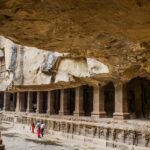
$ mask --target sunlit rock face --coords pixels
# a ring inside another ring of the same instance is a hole
[[[150,78],[150,0],[107,0],[103,1],[97,0],[28,0],[0,0],[0,35],[2,35],[14,42],[20,45],[25,45],[30,47],[21,46],[17,46],[18,55],[17,59],[21,59],[23,52],[23,60],[25,56],[32,59],[33,63],[29,62],[27,70],[24,70],[25,77],[17,73],[19,65],[15,68],[15,75],[9,74],[13,79],[15,85],[30,85],[28,84],[36,85],[37,83],[41,85],[51,83],[51,85],[60,82],[63,87],[62,82],[67,82],[68,80],[77,81],[78,77],[86,79],[90,82],[96,79],[97,81],[102,80],[101,74],[105,74],[105,78],[109,73],[109,80],[119,80],[126,82],[138,76]],[[76,71],[79,65],[83,69],[80,73]],[[65,67],[66,63],[70,63],[71,68]],[[8,70],[14,70],[13,66],[9,65]],[[48,50],[49,52],[42,52],[43,49]],[[11,59],[5,60],[9,64]],[[69,59],[60,59],[65,56]],[[32,78],[30,77],[34,74],[37,74]],[[15,58],[15,48],[13,51]],[[33,67],[34,63],[34,69],[28,69]],[[32,73],[29,75],[28,70]],[[80,61],[76,60],[80,57]],[[34,56],[28,56],[29,54]],[[62,80],[62,74],[63,76],[63,81]],[[17,83],[15,82],[17,78]]]
[[[89,78],[92,76],[99,74],[109,74],[109,71],[108,66],[93,58],[88,58],[82,57],[76,58],[70,57],[70,53],[63,53],[53,52],[35,48],[33,47],[21,46],[23,45],[16,44],[10,40],[5,38],[1,36],[0,39],[0,53],[1,57],[5,57],[5,62],[6,70],[5,75],[2,81],[5,83],[1,85],[1,90],[10,89],[11,89],[18,86],[37,86],[41,85],[44,89],[44,85],[49,85],[61,82],[73,82],[77,82],[75,78]]]

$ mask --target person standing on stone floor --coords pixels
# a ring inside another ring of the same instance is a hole
[[[31,126],[32,132],[33,134],[34,132],[35,126],[34,121]]]
[[[40,138],[41,130],[41,125],[40,121],[37,121],[36,127],[37,129],[37,137]]]
[[[45,124],[44,125],[43,121],[41,121],[41,132],[42,138],[44,136],[44,132]]]

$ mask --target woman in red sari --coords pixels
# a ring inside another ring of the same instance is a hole
[[[32,133],[34,133],[35,125],[33,122],[31,126],[32,130]]]
[[[37,137],[40,138],[40,134],[41,134],[40,130],[41,126],[40,122],[38,121],[36,125],[37,131]]]
[[[39,139],[40,137],[40,132],[41,134],[40,127],[38,127],[37,131],[37,135]]]

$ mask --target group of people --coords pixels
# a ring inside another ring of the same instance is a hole
[[[36,127],[37,130],[37,136],[39,139],[42,135],[43,138],[44,134],[44,131],[45,125],[43,121],[39,122],[41,121],[37,121],[36,125],[35,126],[34,121],[31,126],[32,132],[33,134]]]

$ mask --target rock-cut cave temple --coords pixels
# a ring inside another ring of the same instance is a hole
[[[9,3],[0,2],[4,6],[3,10],[0,6],[0,20],[3,29],[0,29],[0,100],[1,120],[6,120],[11,122],[15,121],[19,123],[29,124],[34,121],[41,119],[45,122],[47,130],[52,130],[56,132],[63,132],[66,134],[73,134],[75,138],[80,139],[84,136],[97,144],[101,143],[109,147],[123,147],[127,150],[133,147],[136,150],[146,150],[150,148],[150,47],[150,28],[149,24],[150,18],[150,4],[148,0],[136,0],[133,2],[126,0],[118,2],[112,0],[108,0],[110,5],[106,5],[107,2],[87,0],[87,2],[77,0],[77,4],[71,0],[67,3],[65,0],[64,4],[58,0],[58,6],[56,1],[51,4],[46,0],[40,1],[36,3],[29,15],[28,12],[31,8],[31,3],[35,3],[34,0],[30,3],[22,2],[21,1]],[[56,18],[58,12],[63,18]],[[103,17],[104,12],[103,7],[108,11]],[[5,9],[11,10],[7,15]],[[46,21],[46,17],[53,20]],[[77,19],[77,15],[81,17],[81,19]],[[40,5],[45,9],[40,9]],[[41,18],[44,14],[45,18]],[[53,19],[50,15],[54,15]],[[17,23],[17,20],[21,21]],[[39,17],[36,21],[37,16]]]

